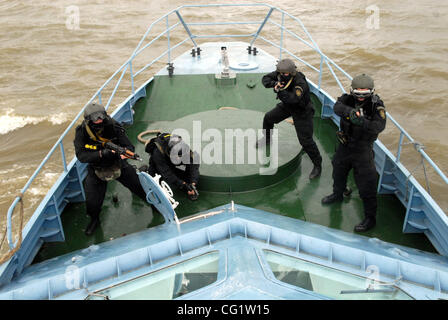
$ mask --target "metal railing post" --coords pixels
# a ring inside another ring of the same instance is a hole
[[[15,248],[12,235],[12,217],[13,211],[20,199],[20,197],[16,197],[11,206],[8,210],[7,217],[7,238],[10,250],[12,250]],[[21,232],[22,232],[22,230],[18,231]]]
[[[403,132],[400,131],[400,135],[398,147],[396,158],[396,162],[399,162],[400,160],[401,153],[402,147],[404,136]]]
[[[117,90],[125,73],[127,70],[128,66],[126,66],[123,70],[119,79],[109,99],[105,108],[107,110]]]
[[[322,82],[322,78],[323,68],[324,57],[321,54],[320,68],[319,73],[318,84],[318,88],[320,92]]]
[[[194,37],[191,32],[187,25],[183,19],[180,13],[177,10],[175,11],[180,21],[184,27],[190,38],[193,43],[195,48],[197,48],[197,45],[193,38],[195,38]]]
[[[439,176],[443,179],[446,184],[448,184],[448,178],[432,160],[421,147],[420,148],[416,148],[416,151],[420,153],[428,162],[433,168]],[[400,130],[401,134],[405,136],[410,142],[411,143],[415,145],[417,143],[416,142],[401,126],[390,114],[386,112],[387,119],[388,119]]]
[[[253,44],[259,35],[262,30],[264,26],[268,20],[274,9],[275,8],[271,8],[263,21],[260,26],[258,30],[254,36],[253,40],[251,41],[250,46],[251,48],[253,45]]]
[[[68,170],[67,166],[65,153],[63,143],[61,139],[60,145],[62,161],[63,162],[64,172],[67,172]]]
[[[346,91],[342,85],[339,79],[335,73],[333,69],[326,59],[325,58],[325,62],[327,66],[330,70],[333,76],[340,88],[342,92],[346,93]]]
[[[131,79],[131,87],[132,93],[134,96],[135,92],[134,83],[134,78],[132,64],[132,58],[129,62],[130,75]]]

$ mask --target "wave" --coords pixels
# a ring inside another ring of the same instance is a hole
[[[42,122],[47,121],[54,125],[60,125],[70,120],[69,118],[69,114],[62,112],[48,116],[36,117],[38,116],[30,116],[18,115],[14,113],[14,109],[10,108],[6,110],[5,114],[0,115],[0,135],[3,135],[15,130],[26,126],[27,125],[35,125]]]

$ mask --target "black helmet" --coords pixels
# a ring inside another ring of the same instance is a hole
[[[168,151],[171,152],[172,148],[176,145],[182,141],[182,137],[178,135],[174,134],[170,135],[169,134],[168,147]]]
[[[106,120],[107,114],[105,108],[100,104],[94,102],[87,105],[84,111],[84,116],[85,120],[89,121],[94,122],[100,119],[104,120],[105,118]]]
[[[189,164],[190,162],[190,148],[187,143],[183,141],[181,136],[174,134],[172,136],[171,134],[168,144],[168,151],[170,158],[170,159],[173,164],[178,165],[182,163],[185,164]]]
[[[295,76],[297,72],[297,68],[294,62],[290,59],[283,59],[279,61],[276,67],[276,71],[282,73],[288,73],[292,75],[293,76]]]
[[[370,97],[373,93],[375,89],[374,88],[374,82],[372,78],[368,75],[363,73],[363,74],[357,76],[352,79],[350,93],[357,98],[366,98]],[[360,89],[369,89],[368,91],[366,90],[357,90]]]

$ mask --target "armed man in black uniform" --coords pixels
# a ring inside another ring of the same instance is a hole
[[[372,78],[364,73],[353,78],[351,85],[351,93],[341,95],[334,106],[334,111],[340,118],[340,129],[337,133],[340,144],[332,161],[333,167],[333,177],[334,181],[332,194],[323,198],[321,203],[326,204],[342,201],[349,172],[353,167],[355,181],[364,206],[364,220],[353,228],[357,232],[366,231],[374,227],[376,223],[377,199],[377,174],[374,161],[373,143],[384,129],[386,124],[386,111],[382,100],[374,92],[374,82]]]
[[[265,114],[263,122],[264,137],[257,141],[257,147],[271,143],[271,131],[274,127],[274,125],[292,116],[295,128],[300,144],[311,160],[314,166],[309,176],[310,180],[320,176],[322,168],[321,166],[322,158],[313,137],[313,116],[315,112],[313,105],[310,98],[310,90],[306,78],[303,73],[297,71],[296,67],[293,61],[289,59],[284,59],[279,61],[276,67],[276,71],[270,73],[263,76],[262,81],[263,85],[267,88],[273,88],[281,102],[277,104],[275,108]]]
[[[129,140],[123,127],[116,121],[107,115],[106,111],[102,105],[95,103],[90,103],[86,108],[84,112],[84,122],[76,128],[76,133],[74,143],[76,155],[79,161],[84,163],[88,163],[88,173],[84,183],[87,214],[92,218],[85,231],[86,235],[91,235],[100,223],[99,216],[104,199],[107,187],[107,182],[116,179],[127,188],[146,202],[146,195],[141,185],[135,168],[127,163],[126,159],[130,158],[133,153],[135,148]],[[114,145],[126,150],[127,156],[104,146]]]
[[[159,133],[156,137],[148,141],[145,147],[145,151],[150,154],[149,165],[147,172],[151,175],[160,174],[162,178],[170,187],[174,187],[187,193],[187,197],[191,200],[197,200],[199,195],[197,188],[199,180],[199,156],[197,152],[193,152],[185,141],[178,135],[166,133]],[[141,171],[145,169],[140,168]]]

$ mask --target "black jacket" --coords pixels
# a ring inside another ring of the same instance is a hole
[[[371,147],[378,136],[385,128],[386,122],[385,107],[383,102],[375,93],[370,99],[369,97],[363,105],[364,119],[362,126],[353,124],[349,119],[350,112],[356,108],[356,100],[352,95],[344,94],[338,98],[334,106],[334,111],[340,118],[340,124],[341,130],[349,137],[349,146],[358,147],[366,146]]]
[[[310,90],[305,76],[302,72],[297,72],[293,79],[292,83],[289,85],[287,89],[277,92],[277,98],[281,100],[285,106],[289,109],[298,111],[306,113],[308,111],[313,108],[310,97]],[[279,73],[276,71],[270,73],[263,76],[262,80],[262,84],[267,88],[274,88],[278,81]]]
[[[121,160],[120,156],[117,154],[108,153],[108,156],[100,157],[100,149],[103,153],[104,149],[99,141],[96,141],[91,138],[85,128],[85,121],[76,128],[76,132],[74,142],[76,156],[80,162],[89,164],[94,167],[109,167],[118,162],[122,164],[127,160]],[[126,148],[134,153],[135,148],[127,137],[125,130],[120,124],[108,116],[104,121],[105,123],[103,132],[101,133],[101,137],[111,140],[113,143]]]
[[[185,178],[186,182],[198,184],[199,180],[199,164],[194,162],[199,162],[199,155],[195,152],[190,154],[190,164],[185,165],[185,177],[179,177],[177,169],[182,165],[176,165],[171,162],[168,151],[168,147],[169,137],[165,138],[163,137],[169,134],[163,133],[152,139],[151,139],[145,147],[145,151],[150,154],[149,165],[149,172],[152,176],[156,173],[161,175],[163,180],[171,186],[181,188]],[[156,141],[159,146],[156,145]]]

